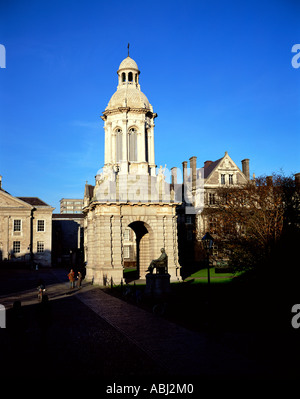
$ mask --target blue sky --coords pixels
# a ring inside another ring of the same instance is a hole
[[[220,159],[226,150],[240,168],[242,159],[250,157],[250,172],[258,175],[275,173],[282,169],[287,174],[300,172],[300,70],[292,67],[292,46],[300,41],[300,2],[296,0],[249,1],[217,0],[153,1],[149,2],[133,1],[0,0],[0,43],[6,47],[6,69],[0,69],[0,173],[3,177],[3,188],[15,196],[38,196],[59,210],[59,199],[64,198],[79,198],[83,196],[85,181],[94,184],[94,177],[104,161],[104,137],[103,122],[100,117],[117,86],[117,70],[120,63],[127,55],[127,43],[130,42],[130,55],[139,65],[141,88],[158,114],[155,130],[156,164],[181,167],[182,162],[196,155],[199,168],[204,161]]]

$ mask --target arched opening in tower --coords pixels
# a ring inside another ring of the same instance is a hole
[[[124,271],[124,278],[127,282],[132,281],[138,279],[144,279],[147,272],[147,269],[151,261],[152,257],[152,253],[150,239],[150,232],[144,222],[140,221],[129,223],[128,227],[132,229],[135,234],[135,266],[132,264],[130,268]]]

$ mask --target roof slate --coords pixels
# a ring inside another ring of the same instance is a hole
[[[48,204],[41,200],[37,197],[16,197],[23,201],[33,206],[49,206]]]
[[[204,168],[204,178],[208,178],[211,173],[217,166],[221,161],[223,158],[223,157],[211,163],[205,167]]]

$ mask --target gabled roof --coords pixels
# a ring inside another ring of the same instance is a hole
[[[0,192],[0,207],[3,208],[11,208],[9,207],[16,208],[21,208],[32,209],[32,206],[20,198],[12,196],[12,195],[5,191],[6,190],[1,189]]]
[[[41,200],[37,197],[16,197],[23,201],[33,206],[49,206],[48,204]]]
[[[204,176],[206,184],[216,184],[215,179],[220,180],[218,176],[219,172],[224,173],[228,173],[229,171],[233,171],[237,172],[237,178],[239,183],[247,181],[247,178],[241,170],[232,159],[229,155],[227,151],[223,157],[213,162],[211,161],[206,161],[204,165]]]
[[[212,172],[218,165],[223,159],[224,157],[221,158],[205,166],[204,167],[204,177],[205,179],[209,177],[209,176]]]

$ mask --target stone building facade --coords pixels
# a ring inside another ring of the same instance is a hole
[[[91,279],[100,284],[105,284],[112,281],[120,283],[123,278],[123,272],[125,260],[124,253],[124,233],[129,227],[134,231],[136,239],[136,261],[139,278],[144,279],[151,260],[160,256],[160,248],[164,247],[168,256],[168,270],[172,280],[180,280],[180,267],[178,259],[177,217],[176,210],[179,203],[175,200],[170,184],[165,181],[164,171],[161,167],[156,171],[154,145],[154,121],[157,116],[147,98],[141,91],[139,81],[140,72],[135,61],[128,56],[120,65],[118,72],[118,85],[117,90],[111,98],[102,116],[104,122],[105,138],[105,164],[95,177],[95,186],[86,184],[84,196],[85,232],[85,247],[86,273],[87,279]]]
[[[2,189],[2,177],[0,180],[0,262],[17,262],[22,263],[27,265],[32,264],[37,264],[41,266],[51,266],[52,234],[52,212],[55,209],[36,197],[15,197]]]
[[[62,198],[60,201],[60,213],[63,214],[81,214],[82,212],[83,203],[83,199],[69,199]]]
[[[181,206],[177,208],[178,215],[179,247],[180,261],[186,272],[190,267],[202,261],[204,253],[202,249],[201,240],[205,233],[210,232],[213,236],[216,220],[215,222],[213,209],[218,203],[217,190],[223,186],[234,186],[246,184],[250,179],[250,168],[249,159],[245,159],[241,161],[241,168],[239,168],[226,151],[223,157],[215,161],[205,161],[203,167],[197,168],[197,157],[194,156],[189,159],[189,168],[187,160],[182,163],[183,187],[176,190],[182,192],[188,191],[190,195],[185,195]],[[178,172],[174,172],[175,177]],[[188,187],[187,191],[184,186]]]

